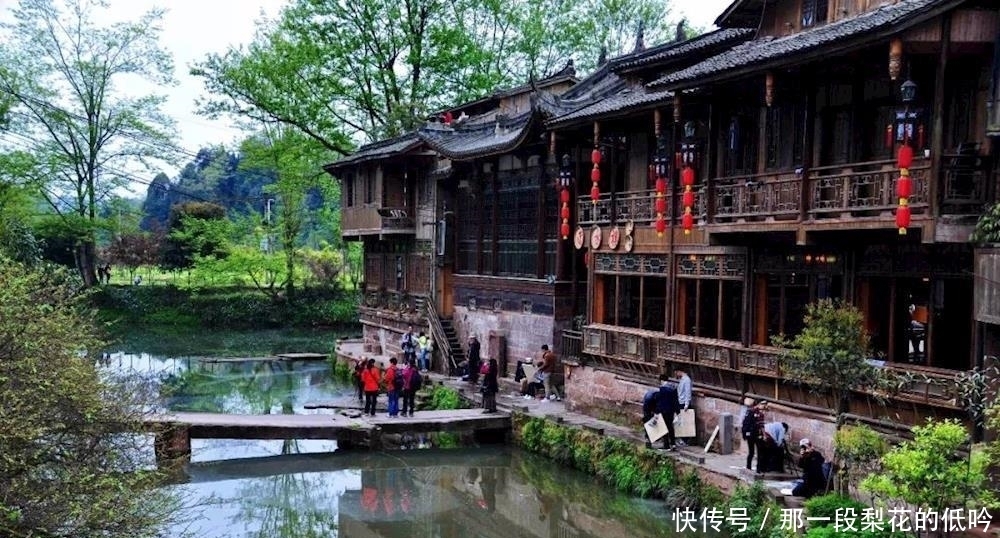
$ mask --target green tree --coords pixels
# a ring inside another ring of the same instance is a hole
[[[979,508],[989,495],[983,487],[985,483],[985,470],[988,458],[982,451],[973,451],[966,428],[957,421],[947,420],[913,428],[914,439],[894,448],[882,457],[882,471],[872,475],[862,481],[861,489],[882,496],[887,500],[902,501],[914,506],[933,510],[943,514],[947,509],[974,507]],[[968,456],[962,456],[962,452],[972,451]]]
[[[614,54],[630,51],[639,27],[644,27],[647,43],[657,42],[671,33],[663,2],[652,0],[587,0],[575,3],[558,0],[531,0],[511,3],[498,0],[358,0],[351,2],[327,2],[319,0],[295,0],[275,19],[261,22],[255,42],[244,48],[233,48],[221,55],[211,55],[191,70],[203,79],[210,96],[200,102],[202,112],[210,115],[227,114],[292,126],[339,155],[352,151],[354,138],[373,140],[396,135],[417,125],[429,113],[527,81],[529,76],[541,77],[552,73],[572,58],[587,69],[595,65],[603,44]]]
[[[873,368],[868,362],[870,338],[864,327],[863,314],[855,307],[845,303],[826,299],[807,305],[803,331],[790,340],[776,338],[774,343],[787,349],[782,356],[781,366],[784,374],[790,379],[807,385],[815,390],[829,392],[834,398],[833,407],[838,416],[845,411],[852,390],[870,384],[874,374]]]
[[[163,155],[170,138],[168,134],[169,121],[159,112],[163,97],[124,95],[117,91],[120,84],[138,77],[160,85],[172,83],[172,60],[158,43],[162,10],[151,10],[135,21],[106,25],[96,23],[97,9],[105,4],[83,0],[21,0],[12,11],[10,21],[0,23],[0,94],[11,101],[9,130],[30,141],[33,166],[25,173],[54,210],[78,231],[74,248],[74,262],[85,285],[96,284],[96,235],[100,199],[129,180],[122,168]]]
[[[161,254],[161,261],[164,267],[171,269],[188,268],[194,263],[196,256],[222,258],[226,255],[230,242],[231,224],[226,218],[226,209],[218,204],[203,202],[190,202],[174,206],[171,211],[168,237],[164,242]]]
[[[91,353],[102,348],[90,316],[82,307],[79,279],[71,279],[64,269],[33,270],[0,257],[0,400],[4,401],[0,413],[0,521],[0,535],[16,537],[153,537],[177,506],[161,487],[157,473],[142,470],[141,439],[120,435],[120,431],[140,431],[144,399],[141,392],[98,373]]]
[[[279,231],[281,251],[285,264],[284,289],[289,300],[294,300],[296,271],[301,263],[301,247],[308,208],[306,203],[307,193],[322,182],[330,182],[329,176],[322,171],[322,164],[333,158],[315,141],[290,128],[274,125],[264,127],[257,135],[245,140],[241,146],[242,156],[241,166],[248,169],[270,170],[275,176],[275,182],[265,187],[265,192],[275,196],[277,221],[272,225]],[[272,222],[265,222],[265,226],[271,228]]]

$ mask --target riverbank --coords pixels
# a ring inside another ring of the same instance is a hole
[[[575,435],[581,445],[591,444],[607,438],[620,443],[614,447],[620,457],[633,458],[638,466],[648,468],[668,462],[673,476],[668,485],[666,476],[655,487],[673,487],[681,484],[680,477],[694,475],[702,485],[717,489],[722,494],[731,495],[739,486],[761,482],[776,501],[784,501],[779,490],[790,487],[793,477],[788,475],[772,475],[756,476],[745,469],[745,452],[739,451],[726,455],[705,452],[702,446],[686,446],[674,452],[646,448],[644,435],[638,430],[569,410],[563,401],[537,400],[525,400],[512,390],[513,384],[507,379],[501,379],[502,390],[497,399],[498,408],[511,413],[514,418],[513,440],[523,448],[552,457],[543,445],[567,444],[566,428],[584,433]],[[345,340],[338,343],[336,351],[337,364],[347,364],[362,356],[375,359],[378,364],[387,363],[389,356],[364,353],[362,342]],[[481,404],[481,396],[472,385],[457,378],[431,374],[433,382],[451,388],[473,405]],[[530,423],[532,429],[549,428],[549,436],[562,438],[525,443],[524,427]],[[593,474],[595,469],[573,464],[566,458],[555,457],[563,463]],[[788,504],[798,504],[790,499]],[[631,470],[623,469],[626,474]]]
[[[90,296],[92,304],[97,308],[102,321],[135,325],[166,326],[192,328],[213,327],[234,328],[330,328],[344,333],[361,332],[357,320],[357,306],[360,297],[355,292],[314,288],[298,290],[294,300],[290,301],[282,296],[272,298],[252,289],[228,287],[218,288],[185,289],[170,285],[153,286],[107,285],[94,290]]]

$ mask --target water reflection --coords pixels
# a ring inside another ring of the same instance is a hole
[[[207,537],[257,536],[261,537],[364,536],[388,538],[433,537],[483,537],[592,538],[614,536],[648,537],[672,535],[666,512],[659,503],[640,501],[608,492],[605,487],[580,474],[556,468],[548,461],[509,449],[479,448],[471,449],[408,451],[277,457],[193,464],[190,470],[191,482],[182,486],[187,498],[215,497],[212,502],[190,512],[192,533]]]

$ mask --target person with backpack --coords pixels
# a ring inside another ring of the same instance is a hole
[[[388,399],[388,417],[394,417],[398,416],[398,401],[404,382],[401,369],[397,368],[397,359],[394,357],[389,359],[390,365],[385,374],[385,381]]]
[[[411,362],[407,362],[402,374],[402,398],[403,400],[401,412],[401,416],[413,416],[415,409],[415,393],[420,390],[422,383],[422,376],[416,366]]]
[[[401,340],[401,348],[404,355],[404,362],[411,363],[415,360],[416,354],[416,338],[414,334],[412,325],[410,325]]]
[[[746,406],[741,426],[741,434],[744,441],[746,443],[748,452],[746,460],[746,470],[752,470],[752,462],[755,455],[756,449],[761,440],[761,431],[764,421],[764,415],[762,403],[755,402],[752,398],[747,398],[744,402]]]
[[[376,403],[381,381],[381,375],[375,364],[375,359],[369,359],[366,367],[361,376],[365,395],[365,400],[364,413],[370,416],[375,416]]]

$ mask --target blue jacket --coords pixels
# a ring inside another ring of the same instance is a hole
[[[659,392],[659,397],[657,403],[657,413],[661,414],[666,419],[670,419],[679,412],[681,408],[678,399],[678,394],[675,386],[671,384],[667,384],[660,387]]]

